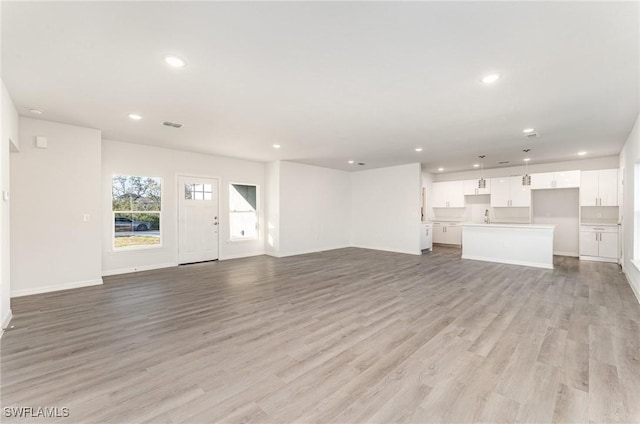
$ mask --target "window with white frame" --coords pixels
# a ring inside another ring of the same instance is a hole
[[[160,224],[161,214],[161,177],[113,175],[112,183],[113,241],[113,249],[156,247],[161,245],[161,228]]]
[[[257,239],[258,235],[258,211],[257,207],[258,189],[257,185],[235,184],[230,184],[229,189],[230,229],[230,240],[244,240]]]

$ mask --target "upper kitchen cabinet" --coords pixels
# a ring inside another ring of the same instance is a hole
[[[580,178],[581,174],[579,170],[573,171],[556,172],[546,173],[531,174],[531,189],[544,189],[567,188],[576,188],[580,187]]]
[[[464,200],[464,190],[463,181],[449,181],[447,182],[434,182],[432,186],[432,196],[431,203],[433,208],[460,208],[465,207]]]
[[[581,176],[580,195],[580,206],[618,206],[618,169],[608,169],[606,170],[583,171]]]
[[[477,195],[490,194],[491,192],[490,188],[491,186],[489,178],[486,181],[486,188],[479,188],[478,184],[479,180],[477,179],[473,180],[464,180],[463,185],[464,195]]]
[[[531,203],[530,186],[522,186],[522,176],[513,176],[515,177],[493,178],[491,180],[491,207],[529,207]]]

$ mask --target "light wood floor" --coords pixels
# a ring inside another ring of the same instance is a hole
[[[617,265],[557,257],[555,271],[458,259],[461,251],[445,247],[419,257],[351,248],[281,259],[262,256],[105,278],[105,285],[13,299],[14,327],[1,338],[2,406],[54,406],[70,408],[70,418],[54,422],[134,423],[285,422],[315,423],[468,422],[630,422],[640,423],[640,308]]]

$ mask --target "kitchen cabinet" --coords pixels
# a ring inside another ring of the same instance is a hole
[[[450,181],[446,182],[434,182],[432,186],[432,207],[437,208],[452,208],[456,207],[461,208],[465,207],[463,181]]]
[[[522,176],[513,176],[515,177],[495,178],[491,178],[491,207],[529,207],[531,203],[530,192],[530,186],[522,186]]]
[[[579,245],[580,253],[580,259],[613,262],[617,262],[618,258],[618,226],[583,226],[580,227],[580,240]]]
[[[422,223],[420,226],[420,230],[421,234],[420,239],[420,250],[432,250],[433,236],[433,228],[432,224],[428,223]]]
[[[447,222],[437,222],[433,224],[433,243],[448,244],[461,246],[462,242],[462,231],[459,223]]]
[[[475,195],[490,194],[491,192],[490,188],[491,184],[489,179],[486,180],[486,188],[478,188],[478,178],[473,180],[463,180],[463,187],[464,195]]]
[[[580,196],[580,206],[619,206],[618,201],[618,169],[608,169],[606,170],[583,171],[581,175]]]
[[[572,171],[556,172],[532,174],[531,177],[531,189],[544,189],[567,188],[579,188],[581,182],[580,178],[581,174],[579,170]]]

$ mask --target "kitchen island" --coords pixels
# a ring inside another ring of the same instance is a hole
[[[553,269],[553,242],[555,225],[517,224],[468,224],[462,224],[462,259],[468,259]]]

